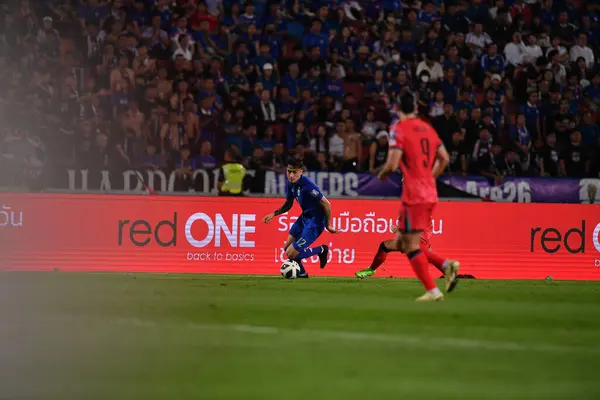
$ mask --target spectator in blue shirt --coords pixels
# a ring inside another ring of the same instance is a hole
[[[528,98],[528,102],[520,106],[520,113],[524,115],[527,128],[528,128],[529,132],[537,137],[540,133],[540,111],[538,107],[538,92],[531,92]]]
[[[365,46],[366,46],[368,50],[371,55],[374,51],[374,41],[370,39],[370,34],[368,30],[363,30],[358,36],[355,42],[354,43],[354,48],[356,52],[360,47]]]
[[[229,73],[226,79],[229,86],[229,91],[238,91],[244,94],[244,95],[250,93],[251,89],[249,82],[245,75],[242,72],[240,65],[234,65],[230,75]]]
[[[544,133],[547,134],[548,132],[549,121],[552,120],[554,115],[559,112],[560,106],[561,94],[559,85],[555,84],[550,87],[550,98],[543,102],[540,108],[540,118]]]
[[[592,26],[592,20],[589,15],[584,15],[581,20],[580,31],[582,32],[586,32],[588,37],[587,36],[588,43],[592,48],[598,45],[600,41],[600,31],[598,27],[598,22],[593,23],[596,26]]]
[[[492,119],[497,127],[501,127],[503,120],[503,105],[497,100],[496,96],[496,92],[491,88],[487,90],[486,95],[485,101],[481,104],[481,108],[486,111],[492,115]]]
[[[276,21],[278,14],[277,16],[278,13],[281,18],[281,12],[282,6],[278,3],[272,2],[269,6],[269,10],[263,18],[264,23],[265,27],[270,24],[274,26],[276,25],[275,21]]]
[[[516,117],[516,125],[511,127],[509,135],[511,141],[514,145],[520,152],[522,156],[528,154],[531,146],[532,139],[531,134],[526,125],[526,120],[525,115],[519,113]]]
[[[251,62],[256,65],[257,71],[262,71],[265,64],[270,64],[274,67],[277,65],[277,61],[270,52],[270,46],[268,42],[262,41],[259,46],[259,54]]]
[[[229,27],[223,25],[219,25],[219,31],[213,34],[210,34],[209,37],[212,42],[214,46],[214,50],[222,57],[229,55],[230,49],[231,39],[229,31]]]
[[[299,113],[303,113],[304,119],[307,123],[312,123],[316,117],[317,104],[313,98],[310,88],[303,88],[301,95],[301,100],[298,102],[296,112]]]
[[[169,35],[165,30],[161,28],[161,20],[159,14],[153,15],[151,20],[152,25],[143,31],[142,38],[149,41],[151,47],[155,48],[158,47],[165,49],[169,43]]]
[[[415,55],[417,48],[416,44],[412,37],[412,32],[410,28],[404,28],[402,31],[401,39],[396,42],[395,46],[400,52],[403,59],[409,62],[419,61]]]
[[[279,118],[282,123],[290,123],[295,114],[297,103],[291,96],[288,86],[282,85],[279,89],[279,98],[277,102],[277,109],[279,113]]]
[[[444,97],[444,101],[448,103],[454,104],[457,102],[458,94],[458,89],[456,83],[456,70],[452,68],[444,70],[444,78],[440,81],[439,88],[443,91]]]
[[[579,107],[581,102],[583,98],[581,87],[578,82],[576,78],[574,78],[576,81],[574,85],[569,85],[565,91],[563,97],[569,101],[569,108],[570,112],[574,115],[578,114]]]
[[[209,30],[209,24],[206,20],[201,22],[196,26],[192,26],[193,30],[189,32],[193,41],[201,46],[203,54],[212,54],[217,50],[213,48],[214,42],[211,41]],[[173,40],[180,40],[174,38],[181,38],[186,35],[186,31],[177,29],[172,31],[172,36]],[[181,48],[184,49],[187,47],[182,45]]]
[[[367,21],[377,21],[382,11],[381,2],[370,2],[367,4],[363,3],[363,7],[367,8],[366,9],[364,14]],[[337,28],[334,24],[334,29]]]
[[[227,135],[226,141],[227,139],[227,145],[230,146],[234,145],[238,148],[242,148],[243,136],[240,131]]]
[[[178,18],[176,22],[176,26],[173,27],[171,31],[170,36],[172,40],[178,40],[179,36],[183,35],[187,35],[191,37],[192,37],[192,33],[190,29],[188,27],[188,20],[186,17],[182,16],[182,17]]]
[[[231,5],[231,7],[226,9],[230,10],[222,18],[221,24],[225,26],[230,27],[232,32],[240,33],[240,29],[238,25],[240,16],[240,6],[239,2],[236,2]]]
[[[555,13],[552,9],[552,2],[545,1],[541,1],[542,5],[539,11],[538,10],[538,15],[543,25],[552,26],[554,25],[555,19]]]
[[[452,68],[456,70],[455,81],[454,83],[457,85],[460,85],[460,81],[465,72],[465,66],[462,60],[459,55],[458,48],[456,45],[451,45],[448,49],[447,53],[447,57],[445,59],[443,64],[443,68],[446,69]]]
[[[172,11],[168,4],[164,4],[163,8],[158,10],[159,15],[160,13],[161,22],[161,26],[163,29],[168,31],[172,24],[172,16],[173,18]]]
[[[318,8],[317,19],[321,22],[322,26],[322,32],[325,34],[329,34],[330,30],[335,29],[329,21],[329,10],[326,4],[323,4]]]
[[[239,16],[239,20],[240,28],[245,32],[251,24],[256,25],[254,26],[259,26],[259,21],[257,17],[254,12],[254,6],[250,0],[245,6],[245,13]]]
[[[385,90],[385,83],[383,77],[383,71],[381,70],[377,70],[374,75],[374,79],[371,81],[367,83],[366,92],[370,93],[374,91],[380,93],[384,92]]]
[[[465,90],[460,92],[459,99],[455,106],[456,109],[467,109],[467,113],[470,117],[472,111],[475,106],[475,103],[472,98],[471,93]]]
[[[276,29],[274,23],[266,24],[265,30],[265,34],[260,41],[268,43],[269,47],[269,51],[273,58],[278,59],[281,53],[281,47],[282,43],[280,37],[276,33]]]
[[[481,57],[480,65],[482,70],[486,76],[490,76],[493,74],[503,75],[505,70],[505,61],[503,57],[497,54],[497,45],[493,43],[488,45],[487,53]]]
[[[288,67],[289,71],[283,78],[281,81],[281,85],[288,88],[291,97],[297,99],[300,94],[300,82],[299,69],[298,64],[293,63]]]
[[[331,44],[332,49],[337,50],[340,60],[344,63],[350,63],[354,57],[354,47],[355,39],[356,38],[352,37],[350,27],[344,26],[341,31],[341,32],[337,37]]]
[[[343,80],[340,79],[340,74],[338,69],[331,69],[330,76],[327,80],[325,84],[325,91],[326,95],[331,96],[334,101],[338,102],[342,102],[344,95]]]
[[[265,152],[271,152],[275,146],[276,142],[273,138],[273,129],[271,125],[267,125],[264,129],[262,133],[262,138],[258,140],[256,144],[262,148]]]
[[[240,40],[244,41],[247,45],[249,51],[248,54],[251,60],[257,56],[258,56],[259,51],[260,35],[256,28],[256,25],[252,23],[248,25],[246,33],[240,35]]]
[[[590,97],[594,102],[600,102],[600,73],[598,73],[592,78],[592,83],[585,88],[584,93],[585,95]]]
[[[109,9],[107,5],[103,4],[94,4],[90,1],[89,4],[82,4],[78,6],[77,13],[79,20],[96,21],[101,21],[109,16]]]
[[[239,65],[243,74],[249,74],[253,72],[253,66],[250,62],[249,53],[247,45],[245,42],[237,42],[235,50],[229,58],[229,65]]]
[[[427,1],[424,6],[422,10],[418,13],[418,21],[426,25],[431,25],[435,19],[440,18],[435,8],[435,4],[431,1]]]
[[[253,87],[251,92],[246,98],[246,103],[248,107],[252,107],[252,108],[258,105],[261,101],[261,94],[263,90],[263,88],[262,83],[258,82],[256,82]]]
[[[321,58],[328,58],[329,40],[329,36],[321,32],[322,25],[320,20],[316,19],[312,23],[310,32],[304,35],[302,39],[302,42],[305,53],[308,54],[313,47],[319,47]]]
[[[217,110],[221,111],[223,107],[222,97],[216,92],[215,87],[215,81],[211,78],[206,78],[203,82],[203,89],[199,93],[199,98],[201,99],[209,97],[214,99],[212,104]]]
[[[387,64],[384,69],[384,76],[387,81],[394,81],[400,71],[408,71],[409,69],[408,65],[402,61],[400,53],[398,49],[394,48],[391,55],[392,62]]]
[[[594,122],[593,116],[590,112],[586,112],[583,116],[583,120],[581,124],[576,129],[581,132],[583,139],[584,145],[588,146],[592,146],[597,143],[597,142],[600,137],[600,127]]]
[[[388,93],[392,98],[396,98],[401,92],[405,91],[409,91],[413,88],[411,88],[411,82],[408,78],[407,71],[400,71],[397,76],[395,80],[391,82],[389,82],[386,88],[386,93]]]
[[[489,10],[487,6],[482,4],[482,0],[472,0],[466,12],[466,16],[469,20],[474,21],[479,21],[480,23],[484,23],[488,21],[490,17],[489,16]]]
[[[365,46],[361,46],[357,51],[357,57],[350,63],[349,72],[349,77],[357,81],[365,82],[369,82],[371,79],[369,59],[369,49]]]
[[[211,154],[212,150],[212,145],[210,141],[205,140],[201,143],[199,155],[192,160],[195,165],[195,167],[203,169],[212,169],[216,168],[218,163],[215,157]]]
[[[393,14],[402,10],[402,2],[399,0],[381,0],[381,7],[385,14]]]
[[[144,4],[142,0],[135,0],[133,8],[127,12],[127,20],[133,22],[137,23],[138,27],[142,27],[150,23],[150,16],[148,11],[144,9]]]
[[[249,157],[251,156],[257,140],[256,136],[257,134],[257,127],[254,125],[250,125],[245,129],[243,129],[243,136],[241,140],[240,152],[243,157]]]
[[[227,135],[236,135],[239,131],[241,127],[240,124],[235,123],[231,111],[227,110],[222,114],[221,126],[223,131]],[[231,94],[232,98],[239,97],[238,91],[232,91]]]
[[[288,23],[279,4],[275,4],[276,8],[274,9],[277,11],[273,14],[273,18],[274,19],[267,21],[275,26],[275,31],[278,36],[283,38],[288,32]]]
[[[300,85],[301,89],[310,89],[311,95],[316,97],[321,95],[323,92],[323,84],[319,76],[319,71],[317,67],[313,66],[310,69],[306,77],[300,80]]]
[[[252,2],[254,6],[254,13],[258,21],[264,21],[265,16],[267,13],[267,5],[268,1],[266,0],[253,0]]]
[[[444,42],[439,36],[438,32],[434,28],[430,28],[427,33],[427,38],[420,47],[419,50],[420,54],[425,54],[423,55],[432,54],[436,54],[439,56],[443,55],[444,46]]]

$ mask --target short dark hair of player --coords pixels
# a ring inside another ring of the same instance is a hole
[[[398,99],[397,103],[400,111],[405,114],[411,114],[415,112],[415,97],[412,93],[408,91],[404,91],[398,95]]]
[[[298,158],[292,157],[288,160],[288,161],[287,165],[288,169],[295,170],[304,170],[304,165],[302,160]]]

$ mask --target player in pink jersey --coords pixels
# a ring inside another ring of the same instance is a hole
[[[396,238],[386,240],[381,242],[370,266],[355,273],[357,278],[364,279],[374,275],[379,267],[385,263],[388,253],[395,252],[405,253],[401,237],[402,233],[398,230],[398,225],[391,226],[392,233],[396,234]],[[432,252],[431,241],[433,235],[433,225],[431,221],[428,227],[423,233],[420,243],[421,250],[423,251]],[[444,273],[444,263],[446,265],[451,261],[443,261],[442,264],[433,264],[440,272]],[[448,292],[451,292],[457,284],[458,280],[454,280],[453,284],[448,288]]]
[[[444,271],[446,291],[451,291],[456,284],[457,274],[460,265],[457,261],[447,260],[433,253],[420,243],[431,222],[431,217],[438,200],[436,178],[443,172],[449,161],[449,155],[434,129],[427,123],[417,117],[415,96],[409,92],[404,92],[398,97],[399,121],[392,126],[390,134],[390,149],[386,163],[379,174],[379,179],[384,179],[400,167],[404,179],[398,228],[402,234],[395,239],[397,248],[401,248],[407,256],[414,271],[426,290],[425,294],[416,300],[421,301],[442,300],[444,296],[434,282],[428,270],[428,262]]]

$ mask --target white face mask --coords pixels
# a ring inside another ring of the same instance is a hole
[[[393,56],[392,54],[392,59],[394,62],[398,62],[400,59],[400,55],[398,54],[394,54]]]
[[[430,78],[428,75],[424,75],[422,76],[421,77],[421,81],[425,83],[429,82]]]
[[[377,60],[376,64],[378,67],[382,67],[384,64],[383,60]]]

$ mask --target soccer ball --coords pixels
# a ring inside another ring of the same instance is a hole
[[[300,265],[295,261],[293,260],[286,260],[281,266],[280,271],[282,276],[287,279],[293,279],[297,278],[298,274],[300,273],[301,269]]]

